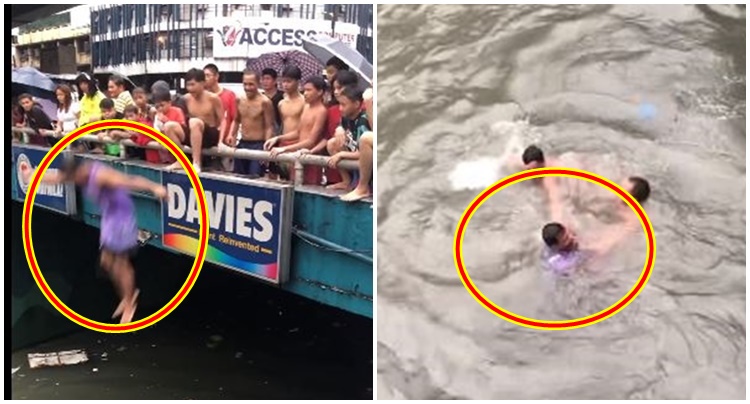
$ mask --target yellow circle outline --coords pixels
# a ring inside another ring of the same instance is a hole
[[[461,251],[460,264],[465,268],[466,278],[479,295],[496,308],[511,315],[527,321],[550,324],[561,324],[586,320],[596,317],[618,305],[628,297],[634,291],[646,274],[645,282],[630,301],[608,315],[597,320],[585,324],[567,327],[552,328],[535,326],[518,322],[502,316],[483,304],[470,290],[464,281],[459,268],[459,260],[454,247],[453,251],[454,261],[459,277],[469,293],[480,305],[493,314],[509,322],[528,328],[546,330],[565,330],[586,327],[600,322],[618,313],[630,304],[638,296],[649,280],[652,271],[647,271],[649,255],[653,255],[651,262],[653,268],[656,258],[656,237],[650,220],[646,212],[641,208],[645,222],[632,203],[640,204],[630,197],[626,198],[603,185],[590,179],[569,174],[553,173],[546,173],[527,177],[514,180],[500,187],[484,197],[469,215],[459,241]],[[627,204],[639,219],[645,234],[647,249],[646,261],[639,277],[632,288],[625,295],[612,305],[598,312],[588,316],[569,320],[542,320],[525,317],[504,309],[485,296],[476,286],[471,279],[463,259],[463,239],[469,224],[474,214],[488,199],[501,190],[516,183],[547,176],[553,176],[566,177],[584,180],[600,186],[614,193]],[[464,211],[454,234],[454,241],[459,235],[460,223],[469,210],[484,193],[511,177],[520,175],[524,173],[560,169],[582,173],[599,179],[612,185],[624,194],[629,195],[627,191],[611,180],[593,173],[583,170],[561,167],[545,167],[527,170],[508,176],[486,188],[476,196]],[[646,225],[653,236],[653,252],[648,241],[648,233]]]
[[[22,231],[24,250],[27,257],[33,259],[40,275],[38,280],[31,267],[32,275],[48,301],[62,314],[67,318],[80,326],[96,331],[108,333],[123,333],[140,330],[157,323],[167,316],[182,303],[196,282],[205,260],[208,241],[208,232],[203,230],[208,228],[209,220],[207,213],[201,206],[206,205],[205,192],[199,177],[192,166],[188,165],[167,146],[162,140],[143,129],[128,125],[135,125],[147,128],[160,134],[178,150],[182,151],[182,158],[188,160],[182,149],[161,132],[138,122],[115,119],[110,119],[88,124],[78,128],[61,139],[60,143],[68,142],[56,152],[52,153],[55,146],[50,149],[34,171],[30,184],[38,181],[35,192],[31,194],[27,192],[24,204],[24,216],[28,209],[29,237],[28,243],[31,251],[27,250],[26,232]],[[32,225],[32,212],[37,191],[43,177],[52,161],[71,143],[79,138],[93,131],[99,130],[102,123],[115,123],[105,129],[121,129],[140,133],[153,139],[170,151],[186,172],[194,174],[195,182],[191,175],[187,175],[199,200],[198,207],[200,219],[198,251],[203,250],[201,262],[199,262],[197,253],[190,274],[178,292],[166,305],[147,317],[137,321],[145,323],[137,327],[129,327],[133,322],[123,324],[103,323],[92,320],[79,314],[70,308],[59,298],[49,286],[44,278],[33,248]],[[79,321],[61,310],[44,291],[43,287],[39,283],[40,279],[51,295],[67,310],[85,320],[107,329],[97,329]],[[174,306],[153,321],[155,316],[170,305]],[[186,285],[187,287],[179,301],[176,301]],[[195,279],[191,284],[187,285],[191,277]],[[49,160],[45,168],[43,162]],[[127,122],[128,126],[118,124]],[[38,170],[41,165],[43,170]]]

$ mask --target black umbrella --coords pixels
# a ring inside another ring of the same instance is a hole
[[[12,74],[12,94],[17,95],[24,93],[28,93],[35,97],[44,98],[54,98],[54,93],[56,86],[52,80],[43,73],[32,67],[23,67],[13,69]]]

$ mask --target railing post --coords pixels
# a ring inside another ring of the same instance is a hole
[[[304,167],[302,163],[298,160],[297,159],[294,163],[294,167],[295,175],[294,182],[295,186],[299,186],[303,184],[304,178]]]
[[[119,149],[120,158],[124,159],[127,157],[126,148],[124,144],[121,143],[123,142],[118,142],[120,146]]]

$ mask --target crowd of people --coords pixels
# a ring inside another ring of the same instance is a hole
[[[81,126],[107,119],[125,119],[152,126],[180,146],[189,146],[193,167],[199,174],[208,165],[217,170],[254,178],[264,177],[273,180],[294,181],[295,172],[291,164],[225,157],[212,159],[202,154],[203,149],[215,148],[229,155],[239,149],[268,151],[272,157],[287,153],[299,156],[308,154],[329,156],[328,167],[305,165],[303,184],[322,185],[342,193],[339,198],[347,202],[369,197],[372,192],[373,142],[373,119],[372,90],[363,86],[358,75],[350,70],[340,59],[332,58],[326,65],[326,74],[312,77],[301,83],[302,73],[298,67],[289,64],[280,72],[269,68],[259,71],[245,70],[242,76],[243,96],[236,96],[234,92],[219,85],[220,72],[216,65],[208,64],[203,69],[191,68],[184,76],[186,95],[172,95],[168,83],[158,80],[149,90],[137,86],[130,92],[125,78],[115,75],[109,77],[105,92],[100,91],[94,77],[86,73],[79,74],[75,80],[76,95],[70,85],[62,84],[56,88],[57,116],[49,117],[31,95],[23,94],[18,97],[18,105],[13,107],[13,126],[33,128],[35,134],[29,135],[28,143],[52,147],[61,138]],[[140,133],[120,130],[107,130],[96,133],[101,142],[76,141],[71,147],[79,152],[121,156],[119,140],[130,139],[142,146],[154,140]],[[167,151],[141,148],[126,148],[127,158],[140,158],[169,170],[182,168]],[[342,160],[357,160],[359,169],[351,172],[338,166]]]

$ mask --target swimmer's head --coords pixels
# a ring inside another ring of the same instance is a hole
[[[552,222],[545,225],[542,231],[542,237],[546,245],[550,248],[556,251],[567,251],[574,250],[577,246],[575,235],[563,225],[559,223]]]
[[[624,187],[631,195],[635,200],[642,204],[649,198],[650,194],[650,186],[647,180],[640,177],[634,176],[630,176],[625,182]]]
[[[531,145],[523,151],[522,159],[526,169],[532,169],[537,168],[544,167],[545,162],[544,155],[541,149],[535,145]]]

